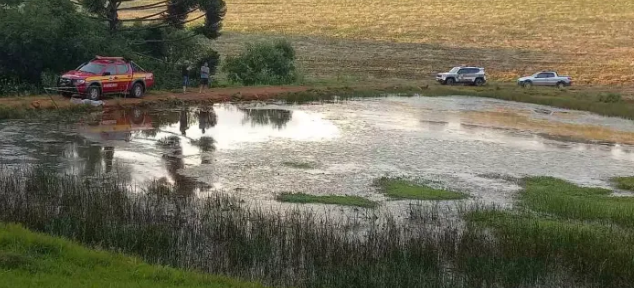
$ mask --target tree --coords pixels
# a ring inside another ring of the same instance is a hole
[[[77,59],[88,59],[98,53],[124,53],[122,45],[116,45],[117,40],[108,36],[107,29],[100,23],[82,15],[69,0],[0,0],[0,78],[15,79],[37,85],[41,83],[42,72],[47,71],[57,73],[74,67],[79,64]]]
[[[137,0],[78,0],[80,5],[99,20],[107,21],[111,33],[116,33],[120,30],[124,29],[121,24],[127,22],[145,23],[144,27],[150,29],[166,27],[171,27],[179,29],[185,28],[186,24],[205,17],[204,24],[192,30],[199,34],[203,35],[212,40],[220,36],[221,22],[226,13],[226,5],[224,0],[154,0],[155,2],[147,4],[147,1]],[[120,17],[121,12],[141,16]],[[189,16],[197,12],[202,14],[190,19]]]

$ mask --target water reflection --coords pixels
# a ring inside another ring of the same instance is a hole
[[[157,178],[164,184],[176,185],[180,195],[191,195],[204,191],[204,186],[194,179],[182,175],[182,170],[191,166],[204,165],[214,170],[214,154],[219,149],[234,149],[241,143],[261,142],[280,137],[301,140],[317,140],[333,136],[338,133],[336,126],[323,120],[316,115],[300,112],[295,119],[291,110],[238,107],[231,105],[205,105],[205,106],[155,111],[136,108],[132,109],[105,111],[97,120],[81,122],[78,129],[85,140],[72,146],[68,154],[72,154],[84,164],[81,168],[74,166],[74,170],[81,170],[82,175],[94,174],[98,172],[113,172],[118,160],[139,181]]]
[[[213,109],[213,106],[202,106],[196,113],[198,120],[199,129],[200,129],[202,134],[205,134],[206,130],[210,128],[215,127],[217,123],[217,115]]]
[[[446,115],[440,118],[446,121],[424,119],[420,120],[419,130],[433,132],[433,136],[448,139],[466,139],[514,146],[525,149],[540,150],[550,150],[554,149],[559,150],[582,151],[608,151],[614,159],[623,160],[630,160],[634,161],[634,155],[627,150],[623,150],[622,145],[613,143],[553,135],[544,133],[537,133],[535,134],[516,129],[494,127],[468,123],[468,120],[463,119],[457,115]]]
[[[277,109],[261,109],[253,108],[249,109],[243,108],[239,108],[239,111],[243,112],[246,115],[242,121],[243,124],[249,123],[253,126],[258,125],[262,126],[266,126],[270,125],[277,129],[283,129],[290,120],[292,119],[293,111],[289,110]]]
[[[595,142],[578,140],[575,134],[548,134],[562,129],[557,121],[539,119],[537,128],[522,128],[532,123],[530,113],[545,115],[532,110],[512,118],[507,110],[499,109],[484,115],[463,111],[472,99],[448,100],[432,98],[423,101],[436,101],[439,109],[424,108],[385,101],[362,101],[330,105],[288,106],[270,105],[256,106],[249,104],[243,106],[224,104],[161,110],[127,109],[106,111],[71,127],[63,127],[55,123],[27,123],[7,125],[0,124],[0,161],[17,161],[18,156],[27,156],[32,163],[45,163],[54,169],[87,176],[103,173],[117,173],[137,183],[158,179],[165,185],[177,185],[179,195],[189,196],[204,192],[208,189],[200,180],[228,190],[247,187],[272,191],[278,188],[337,190],[333,192],[367,191],[366,178],[354,176],[361,172],[369,174],[410,171],[421,174],[431,171],[442,174],[503,172],[533,175],[549,173],[571,179],[602,179],[625,173],[634,161],[633,146],[619,144],[599,145]],[[315,159],[322,171],[304,171],[300,173],[295,169],[279,169],[275,166],[289,157]],[[605,131],[595,129],[583,135],[604,135],[599,133],[615,133],[608,126]],[[581,125],[571,122],[564,126],[566,133]],[[627,139],[627,129],[622,129],[617,139]],[[545,116],[558,117],[557,112]],[[450,104],[462,101],[467,104]]]

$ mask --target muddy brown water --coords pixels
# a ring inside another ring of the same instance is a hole
[[[279,192],[301,192],[315,194],[357,195],[381,202],[384,207],[400,209],[410,201],[389,201],[371,185],[372,180],[385,175],[408,177],[435,186],[464,191],[472,196],[470,200],[503,205],[512,204],[519,188],[510,178],[530,175],[559,177],[582,185],[610,187],[609,177],[634,175],[634,121],[542,106],[470,97],[389,97],[353,100],[324,104],[285,105],[280,103],[218,104],[211,106],[161,110],[128,109],[93,115],[92,119],[71,125],[25,121],[0,121],[0,161],[5,165],[41,164],[61,172],[90,176],[103,172],[119,174],[138,184],[158,178],[181,185],[182,193],[190,195],[224,192],[264,205],[280,205],[273,199]]]

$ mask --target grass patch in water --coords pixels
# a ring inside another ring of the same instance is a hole
[[[302,169],[314,169],[315,167],[316,166],[312,163],[302,162],[290,161],[286,161],[282,163],[282,165],[293,168]]]
[[[630,191],[634,192],[634,176],[631,176],[627,177],[615,177],[611,179],[612,181],[616,183],[618,188],[621,189]]]
[[[515,259],[516,268],[528,271],[542,271],[556,267],[566,267],[578,275],[585,275],[606,286],[614,286],[629,285],[624,279],[629,278],[634,268],[634,235],[631,230],[625,230],[596,223],[590,223],[582,221],[558,219],[546,216],[537,216],[533,213],[520,213],[508,211],[484,210],[469,213],[466,217],[473,224],[494,228],[493,233],[501,251],[492,251],[492,258],[508,259]],[[472,265],[486,267],[491,264],[477,258]]]
[[[0,223],[0,269],[2,276],[1,287],[19,288],[24,287],[103,287],[129,287],[148,288],[173,287],[246,288],[265,287],[258,284],[246,282],[241,282],[224,277],[214,276],[208,274],[194,273],[165,267],[148,265],[138,259],[104,251],[91,250],[63,239],[32,232],[20,226]]]
[[[374,208],[378,205],[376,202],[357,196],[341,196],[335,195],[319,196],[302,193],[282,193],[275,198],[280,202],[299,203],[303,204],[310,203],[314,203],[329,204],[347,206],[353,206],[367,208]]]
[[[530,177],[524,179],[524,190],[521,194],[521,198],[522,202],[526,207],[538,212],[547,213],[566,219],[584,220],[610,222],[624,226],[634,228],[634,197],[611,197],[612,191],[607,189],[600,188],[582,187],[563,180],[549,177]]]
[[[175,187],[168,185],[143,186],[131,193],[129,183],[115,177],[80,177],[24,168],[20,170],[0,170],[0,221],[21,223],[30,229],[70,238],[76,241],[142,257],[147,262],[259,281],[277,287],[392,287],[455,288],[478,287],[627,287],[634,282],[634,244],[633,229],[571,219],[537,210],[528,214],[495,210],[478,210],[468,214],[466,226],[437,221],[419,226],[373,210],[341,221],[329,214],[315,213],[310,209],[264,211],[259,207],[247,207],[237,198],[215,195],[204,198],[184,195]],[[33,260],[12,252],[2,260],[5,266],[33,266]],[[59,255],[61,250],[39,245],[34,252]],[[419,214],[430,222],[436,212],[431,211],[432,215]]]
[[[399,199],[430,200],[455,200],[464,199],[468,197],[465,193],[450,191],[442,189],[437,189],[400,178],[394,178],[382,177],[375,180],[374,185],[379,188],[380,191],[389,197]]]

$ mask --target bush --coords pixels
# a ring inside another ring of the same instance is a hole
[[[622,99],[621,95],[617,93],[608,93],[606,94],[602,94],[599,96],[599,100],[600,102],[609,103],[616,103],[621,101]]]
[[[70,1],[58,0],[39,1],[35,0],[11,1],[0,9],[0,77],[10,82],[9,87],[21,86],[25,83],[31,84],[37,88],[47,84],[42,82],[42,73],[47,72],[55,74],[75,67],[85,59],[101,53],[122,53],[121,39],[110,37],[106,28],[99,21],[88,18],[81,14]]]
[[[54,86],[59,74],[74,68],[97,55],[112,56],[122,56],[132,59],[142,67],[154,73],[156,78],[156,89],[167,89],[178,88],[182,86],[181,68],[183,63],[193,64],[209,62],[212,74],[219,62],[218,53],[207,48],[210,42],[205,37],[198,35],[192,30],[169,27],[153,28],[137,23],[112,35],[104,23],[86,16],[85,11],[80,10],[69,0],[16,0],[0,5],[0,95],[24,95],[42,93],[43,87]],[[199,65],[190,75],[193,80],[198,76]]]
[[[235,83],[241,83],[244,85],[269,84],[286,84],[293,83],[297,78],[295,66],[295,51],[289,42],[282,40],[275,42],[264,42],[247,45],[246,49],[239,55],[235,57],[229,57],[226,61],[223,71],[227,73],[228,80]]]

